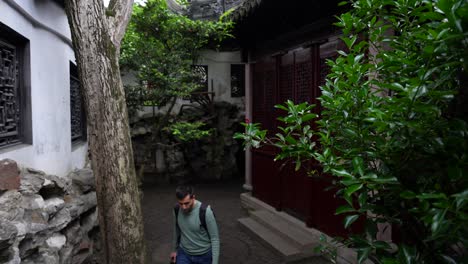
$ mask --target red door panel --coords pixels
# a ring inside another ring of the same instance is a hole
[[[344,216],[335,216],[335,209],[346,202],[341,199],[336,199],[335,194],[336,190],[327,190],[331,185],[332,176],[327,176],[323,178],[309,177],[304,169],[295,172],[293,161],[284,166],[284,161],[273,162],[277,150],[272,148],[265,147],[252,151],[252,175],[253,195],[257,198],[306,222],[307,226],[316,228],[330,235],[346,236],[347,232],[343,227]],[[281,55],[265,57],[257,62],[253,67],[253,122],[262,124],[262,129],[268,129],[270,134],[278,131],[277,126],[282,124],[276,120],[278,116],[285,115],[284,111],[275,109],[274,105],[283,103],[287,100],[292,100],[296,103],[306,102],[318,104],[317,98],[320,94],[319,85],[323,84],[324,77],[329,69],[325,63],[326,59],[335,56],[337,44],[314,45],[306,48],[298,48]],[[310,161],[310,166],[320,172],[320,167],[316,162]],[[316,112],[321,111],[318,106]]]

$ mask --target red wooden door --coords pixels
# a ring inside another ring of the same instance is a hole
[[[268,129],[270,135],[276,128],[274,109],[275,92],[277,88],[277,80],[276,59],[272,57],[266,57],[253,65],[252,73],[253,75],[253,118],[252,122],[261,124],[263,129]],[[252,174],[253,196],[269,204],[279,210],[281,210],[280,203],[280,186],[279,169],[278,164],[273,161],[276,151],[270,147],[265,147],[252,150]]]
[[[314,80],[314,63],[319,58],[313,57],[316,47],[309,47],[307,48],[301,48],[290,51],[278,58],[279,62],[279,80],[278,95],[276,103],[281,104],[288,100],[292,100],[296,103],[305,102],[312,102],[314,94],[314,89],[317,89],[316,84],[316,80]],[[281,208],[288,213],[306,222],[310,218],[311,194],[312,183],[304,170],[295,172],[293,163],[290,160],[280,175],[281,183]],[[275,111],[276,117],[284,115],[284,111]]]
[[[307,226],[319,229],[330,235],[346,236],[346,232],[343,227],[343,217],[334,215],[335,209],[345,202],[335,197],[335,190],[331,189],[333,177],[329,176],[321,178],[309,177],[305,170],[294,171],[294,165],[290,162],[286,164],[282,161],[274,162],[274,158],[277,152],[272,148],[265,147],[253,151],[252,160],[252,175],[253,195],[257,198],[306,222]],[[278,125],[283,125],[275,119],[280,115],[284,115],[284,111],[275,109],[274,105],[283,103],[289,99],[297,103],[306,101],[315,104],[319,103],[317,98],[320,94],[319,84],[323,84],[323,79],[328,71],[325,60],[336,55],[336,43],[321,45],[314,45],[304,48],[299,48],[277,56],[268,56],[258,61],[253,67],[253,122],[262,124],[262,129],[267,129],[272,133],[276,133]],[[320,166],[314,161],[310,161],[309,166],[320,172]],[[321,111],[318,106],[315,111]]]

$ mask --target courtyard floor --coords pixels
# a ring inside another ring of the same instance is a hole
[[[279,255],[240,229],[237,219],[246,215],[241,208],[239,195],[243,192],[240,182],[231,182],[229,183],[203,184],[195,185],[196,198],[204,203],[211,205],[215,213],[220,233],[221,247],[220,264],[272,264],[281,263],[281,259]],[[173,207],[176,202],[175,197],[175,185],[160,185],[156,186],[146,186],[144,189],[143,208],[145,225],[145,234],[151,263],[158,264],[168,264],[171,250],[171,244],[173,228],[173,220],[172,213]]]

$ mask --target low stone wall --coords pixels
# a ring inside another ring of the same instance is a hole
[[[243,120],[243,114],[236,105],[225,102],[214,102],[212,112],[205,109],[191,108],[177,116],[178,120],[203,121],[206,125],[205,129],[212,129],[211,135],[190,143],[181,144],[166,130],[162,129],[159,134],[159,143],[154,139],[153,126],[160,116],[140,119],[132,124],[132,141],[134,157],[138,174],[143,177],[141,181],[150,182],[169,182],[208,181],[226,180],[238,177],[243,171],[243,160],[238,158],[243,156],[242,146],[232,138],[235,132],[244,131],[239,123]]]
[[[0,165],[0,263],[14,264],[19,263],[45,263],[49,264],[58,263],[64,264],[69,263],[91,263],[99,246],[99,236],[94,178],[91,170],[87,169],[72,172],[66,177],[60,177],[48,175],[43,172],[27,168],[19,169],[16,163],[11,160],[1,160]]]

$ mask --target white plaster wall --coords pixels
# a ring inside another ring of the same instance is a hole
[[[241,64],[241,56],[240,51],[230,52],[219,52],[212,50],[203,50],[201,54],[198,64],[203,65],[208,65],[208,81],[209,91],[215,92],[215,96],[214,101],[224,101],[232,103],[237,105],[243,109],[244,107],[244,97],[231,97],[231,64]]]
[[[8,26],[29,40],[30,48],[31,94],[32,122],[33,144],[29,145],[24,144],[0,150],[0,159],[9,158],[17,161],[20,165],[42,170],[48,173],[63,176],[75,168],[80,168],[84,166],[88,146],[84,143],[72,146],[71,142],[70,113],[69,74],[69,61],[75,61],[72,47],[62,38],[46,30],[30,19],[32,18],[69,39],[70,33],[65,12],[55,2],[48,0],[19,0],[15,2],[31,17],[25,18],[17,9],[13,8],[3,0],[0,0],[0,22]]]
[[[47,26],[55,30],[70,39],[71,37],[70,29],[68,23],[66,14],[61,6],[50,0],[12,0],[23,8],[29,14],[38,21]]]

